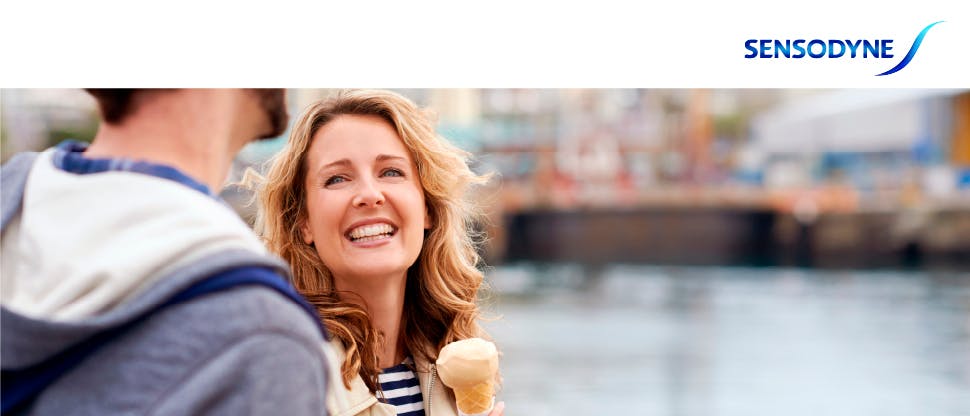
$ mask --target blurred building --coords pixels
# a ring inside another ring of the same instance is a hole
[[[778,107],[759,115],[753,125],[752,150],[760,156],[766,194],[770,195],[773,207],[778,213],[774,237],[780,246],[797,247],[807,257],[828,259],[862,257],[896,259],[905,264],[922,264],[928,258],[960,263],[970,252],[970,242],[963,236],[970,235],[970,89],[910,90],[843,90],[787,100]]]
[[[48,147],[68,138],[88,140],[93,137],[97,127],[97,111],[95,101],[80,89],[1,89],[0,95],[0,154],[4,162],[13,154],[23,151],[34,151]]]
[[[759,115],[753,126],[752,149],[762,155],[766,187],[770,189],[793,189],[825,184],[844,185],[856,191],[861,209],[891,208],[900,204],[911,204],[923,197],[943,199],[957,197],[960,189],[970,186],[966,181],[970,148],[970,110],[966,103],[970,94],[965,90],[843,90],[787,101],[777,108]]]

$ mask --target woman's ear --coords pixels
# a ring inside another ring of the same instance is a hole
[[[312,245],[314,241],[312,233],[310,231],[307,219],[304,218],[300,220],[300,224],[299,226],[302,236],[304,243],[308,245]]]
[[[428,230],[431,228],[432,220],[430,213],[431,211],[426,203],[425,207],[424,226],[424,230]]]

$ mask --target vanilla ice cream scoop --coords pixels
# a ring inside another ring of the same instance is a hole
[[[495,376],[498,370],[498,354],[495,345],[491,342],[478,338],[471,338],[450,343],[442,349],[436,362],[438,373],[444,383],[455,391],[458,407],[461,412],[468,415],[487,414],[493,405]]]

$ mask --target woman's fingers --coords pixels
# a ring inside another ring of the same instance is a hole
[[[504,409],[505,405],[504,401],[499,401],[501,402],[496,403],[493,410],[489,414],[488,416],[503,416],[504,414]]]

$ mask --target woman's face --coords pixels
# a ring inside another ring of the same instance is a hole
[[[415,163],[395,129],[382,118],[375,116],[341,115],[320,128],[313,137],[307,156],[306,192],[307,196],[307,221],[302,228],[304,241],[315,245],[317,253],[333,274],[339,289],[349,279],[404,277],[406,271],[416,260],[423,244],[424,230],[430,227],[430,221]],[[356,280],[357,284],[378,283]]]

